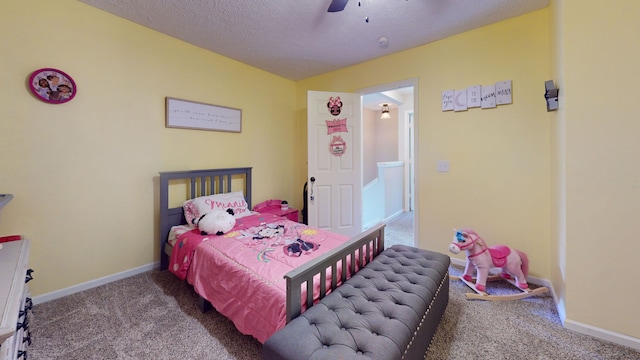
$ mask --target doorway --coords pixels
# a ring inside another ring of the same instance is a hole
[[[367,202],[364,197],[368,187],[375,181],[385,181],[378,178],[371,180],[373,171],[371,168],[376,164],[379,172],[383,174],[381,167],[393,167],[401,163],[403,193],[399,212],[396,208],[382,216],[381,221],[387,225],[385,229],[385,247],[397,244],[416,246],[415,236],[418,232],[417,215],[419,210],[415,199],[419,190],[416,187],[418,175],[414,165],[418,163],[417,138],[418,131],[417,126],[417,79],[403,81],[360,90],[362,100],[363,126],[370,126],[363,130],[363,181],[363,214],[367,213]],[[383,104],[388,106],[392,115],[391,119],[380,119]],[[397,128],[395,132],[389,129],[389,121],[393,121]],[[382,129],[383,135],[374,133],[376,129]],[[388,138],[389,134],[393,135],[394,139]],[[389,148],[389,143],[393,148]]]

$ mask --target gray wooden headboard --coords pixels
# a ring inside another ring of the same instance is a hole
[[[242,181],[244,186],[243,190],[249,209],[251,209],[251,167],[236,168],[193,170],[165,172],[160,172],[160,218],[159,233],[160,269],[163,270],[168,267],[168,257],[164,251],[165,244],[168,238],[169,232],[172,226],[186,224],[182,205],[170,209],[169,200],[169,186],[172,184],[185,184],[187,191],[184,201],[201,196],[205,196],[214,194],[232,192],[232,181],[238,179]]]

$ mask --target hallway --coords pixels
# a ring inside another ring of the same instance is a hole
[[[413,234],[414,228],[414,214],[411,210],[410,212],[405,212],[400,215],[387,224],[385,228],[385,249],[396,244],[401,244],[410,246],[414,246]]]

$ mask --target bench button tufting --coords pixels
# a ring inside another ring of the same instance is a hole
[[[322,334],[312,329],[320,327],[331,333],[337,331],[354,332],[353,337],[360,336],[363,340],[374,342],[388,338],[398,343],[399,354],[404,358],[409,357],[410,351],[422,350],[421,344],[432,339],[421,340],[418,335],[425,327],[430,328],[428,317],[438,306],[434,294],[443,293],[444,288],[441,284],[448,284],[448,272],[442,277],[437,269],[428,268],[431,262],[426,263],[423,250],[399,247],[386,250],[361,272],[336,291],[341,297],[320,300],[322,311],[314,310],[315,306],[307,311],[316,315],[313,320],[308,319],[310,326],[287,327],[295,330],[284,333],[274,341],[268,340],[267,345],[285,348],[290,347],[292,341],[297,341],[296,332],[312,331],[316,335],[308,347],[313,351],[323,349],[318,352],[336,358],[330,354],[337,345],[338,351],[347,351],[359,358],[365,358],[364,353],[371,359],[380,358],[376,347],[368,347],[364,350],[358,348],[357,342],[346,343],[321,340]],[[388,331],[406,325],[408,334],[400,336]],[[415,313],[420,322],[411,328],[405,323],[409,317],[413,318]],[[375,320],[375,325],[362,326],[358,323],[368,321],[370,316]],[[350,334],[336,334],[331,334],[331,338],[340,339]],[[448,258],[438,259],[437,264],[447,265]],[[448,297],[440,296],[437,301],[448,302]],[[437,326],[439,318],[437,313],[432,325]],[[340,318],[349,318],[342,324]],[[416,296],[423,300],[419,305]],[[421,310],[425,312],[420,316]],[[429,307],[424,311],[425,306]]]

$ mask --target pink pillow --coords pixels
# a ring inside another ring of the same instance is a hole
[[[211,195],[188,200],[183,205],[185,218],[190,226],[194,226],[193,221],[201,217],[201,216],[214,210],[226,210],[230,208],[234,211],[234,217],[238,219],[252,214],[245,199],[242,191],[228,193]]]

